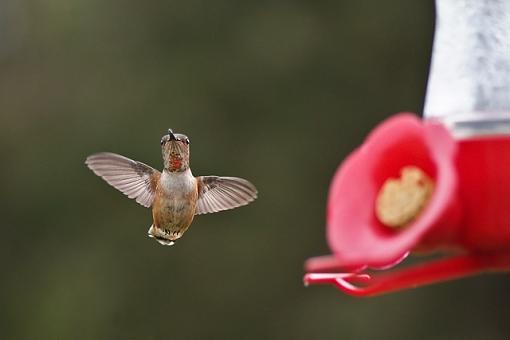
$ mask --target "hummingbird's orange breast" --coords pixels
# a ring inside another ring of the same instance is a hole
[[[155,198],[153,202],[152,211],[155,230],[159,233],[158,237],[163,237],[172,241],[181,237],[188,228],[193,220],[195,212],[198,195],[197,181],[190,172],[176,173],[163,173],[156,191]]]

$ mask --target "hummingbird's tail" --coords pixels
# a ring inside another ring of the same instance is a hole
[[[174,240],[169,239],[167,234],[161,231],[162,230],[153,226],[152,224],[148,231],[148,237],[153,238],[159,243],[166,246],[171,246],[175,244]]]

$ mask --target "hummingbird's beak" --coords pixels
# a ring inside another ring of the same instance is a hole
[[[168,133],[170,140],[171,141],[177,140],[176,139],[172,130],[173,129],[168,129]]]

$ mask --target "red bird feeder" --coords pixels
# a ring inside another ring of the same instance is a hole
[[[370,296],[490,271],[501,272],[510,270],[510,2],[482,2],[475,0],[438,0],[438,16],[431,71],[423,121],[411,114],[399,114],[382,123],[367,138],[363,145],[352,153],[340,166],[331,183],[327,208],[327,239],[333,255],[311,258],[306,263],[305,284],[330,283],[347,293],[358,296]],[[411,254],[442,253],[442,257],[423,261],[418,265],[394,267]]]

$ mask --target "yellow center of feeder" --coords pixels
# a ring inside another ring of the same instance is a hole
[[[417,167],[413,166],[407,166],[401,169],[401,177],[398,179],[387,179],[384,183],[379,192],[376,199],[376,215],[380,222],[389,227],[396,228],[400,228],[404,227],[418,216],[427,204],[432,194],[434,187],[434,183],[427,174]]]

